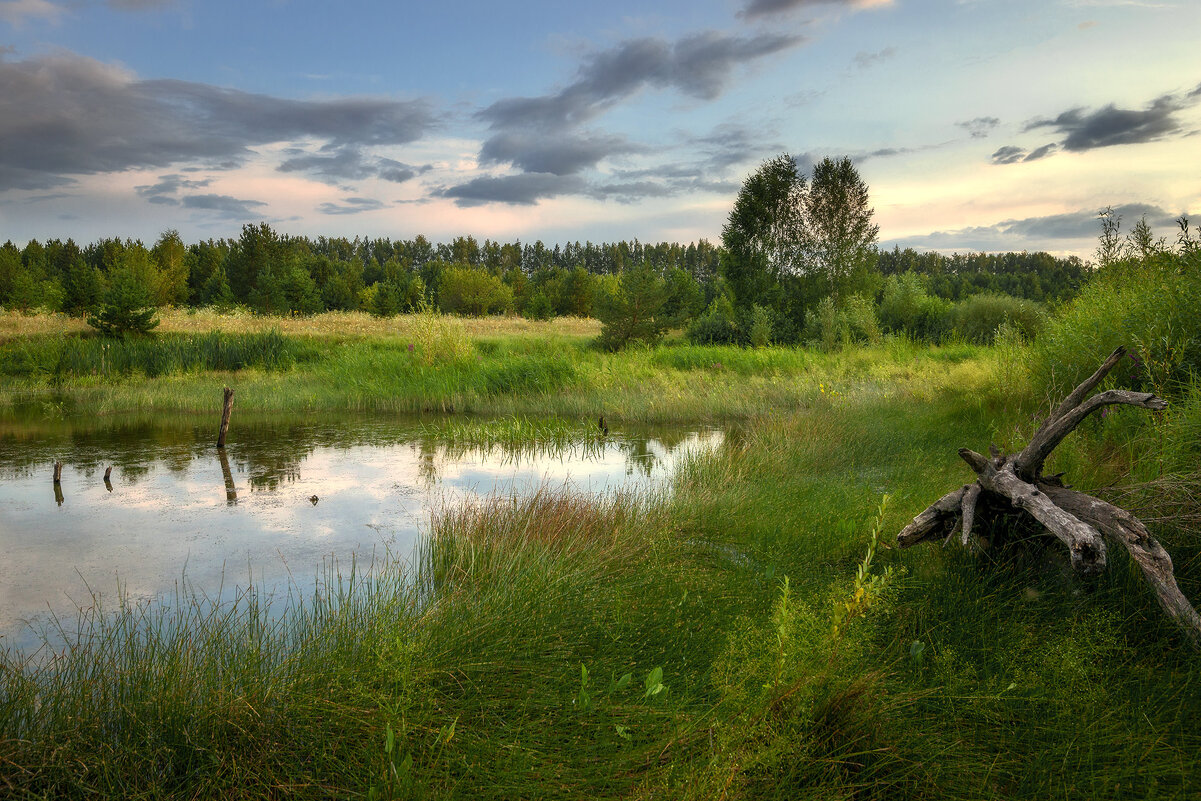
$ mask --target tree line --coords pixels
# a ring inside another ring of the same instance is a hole
[[[482,241],[466,235],[438,244],[419,235],[411,239],[288,236],[263,223],[244,225],[238,238],[185,243],[175,230],[167,230],[150,247],[133,239],[102,239],[80,248],[71,239],[0,246],[0,308],[21,310],[42,309],[86,317],[103,330],[120,330],[132,312],[167,306],[245,308],[264,315],[305,315],[328,311],[364,311],[384,317],[428,307],[462,315],[517,314],[537,319],[566,315],[598,317],[606,324],[604,342],[615,348],[631,339],[652,339],[669,327],[685,327],[692,342],[782,343],[873,338],[881,329],[933,340],[963,329],[963,309],[989,307],[1015,319],[1043,302],[1059,303],[1076,294],[1090,267],[1079,259],[1029,253],[943,255],[906,250],[878,251],[867,188],[849,159],[825,159],[805,176],[790,155],[783,154],[767,161],[745,180],[723,229],[721,243],[572,242],[563,244]]]

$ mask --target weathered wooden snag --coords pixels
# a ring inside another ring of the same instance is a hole
[[[217,447],[222,450],[225,446],[226,436],[230,420],[232,410],[234,390],[228,387],[224,387],[224,393],[223,410],[222,415],[217,443]]]
[[[958,453],[977,475],[976,481],[951,492],[934,502],[896,536],[901,548],[936,537],[952,538],[958,531],[962,545],[969,546],[977,514],[1016,508],[1034,519],[1067,547],[1073,567],[1083,575],[1099,573],[1107,567],[1106,539],[1126,547],[1154,589],[1162,607],[1190,637],[1195,645],[1201,645],[1201,617],[1181,592],[1175,580],[1170,557],[1138,519],[1124,509],[1066,487],[1058,476],[1042,476],[1043,465],[1058,444],[1091,413],[1108,405],[1131,405],[1155,411],[1166,409],[1168,403],[1152,394],[1113,389],[1087,397],[1126,353],[1125,348],[1117,348],[1091,377],[1080,384],[1042,424],[1022,452],[1004,455],[993,445],[988,458],[965,447]]]

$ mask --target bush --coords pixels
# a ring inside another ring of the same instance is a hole
[[[712,301],[706,311],[691,322],[686,331],[685,336],[690,343],[696,345],[733,344],[738,341],[738,327],[735,321],[735,312],[732,304],[727,296],[721,295]]]
[[[824,297],[815,308],[806,313],[805,338],[829,353],[844,345],[858,343],[874,344],[879,342],[881,336],[873,305],[867,297],[856,294],[846,298],[842,307],[837,306],[832,296]]]
[[[907,272],[902,274],[889,276],[885,283],[879,311],[879,322],[887,332],[909,335],[911,339],[934,343],[940,342],[949,333],[953,323],[951,318],[952,304],[941,298],[929,295],[923,278],[915,273]]]
[[[1131,357],[1111,373],[1111,380],[1121,387],[1173,395],[1194,375],[1201,375],[1201,269],[1201,259],[1185,251],[1119,261],[1100,271],[1073,302],[1050,321],[1035,347],[1032,365],[1035,380],[1050,392],[1062,394],[1091,374],[1110,352],[1120,345],[1131,349]]]
[[[1041,307],[1034,302],[1005,295],[993,294],[980,294],[969,297],[954,307],[954,330],[965,340],[979,344],[992,344],[1001,325],[1007,323],[1015,327],[1027,341],[1034,340],[1045,325],[1046,319]]]
[[[770,310],[755,303],[751,311],[751,320],[748,334],[749,338],[749,344],[753,347],[758,348],[765,347],[771,343],[773,324],[773,316]]]
[[[547,295],[541,291],[536,291],[529,299],[526,304],[524,311],[524,316],[532,320],[546,320],[551,318],[554,313],[553,305]]]

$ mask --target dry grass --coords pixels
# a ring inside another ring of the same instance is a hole
[[[0,343],[2,343],[29,336],[56,335],[90,330],[81,318],[72,318],[60,313],[50,314],[46,313],[28,314],[13,310],[0,311]]]
[[[205,333],[216,330],[228,333],[260,333],[276,329],[284,334],[341,339],[372,338],[412,338],[420,315],[402,315],[391,318],[381,318],[362,312],[329,312],[309,317],[283,317],[261,316],[242,311],[222,315],[210,309],[161,309],[158,331],[182,333]],[[600,333],[600,321],[588,318],[561,317],[548,321],[532,321],[520,317],[494,316],[478,318],[459,318],[469,338],[479,338],[524,335],[540,338],[563,337],[592,338]],[[70,334],[92,330],[80,318],[72,318],[62,314],[41,313],[28,315],[15,311],[0,312],[0,343],[25,336]]]

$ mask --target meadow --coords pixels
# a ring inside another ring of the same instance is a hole
[[[593,431],[600,413],[610,422],[722,422],[731,432],[722,447],[689,461],[662,495],[593,497],[549,488],[530,499],[442,509],[433,516],[416,566],[329,567],[281,613],[250,593],[233,606],[215,607],[186,591],[164,603],[84,610],[84,635],[70,649],[34,660],[10,652],[0,664],[0,791],[12,798],[165,797],[920,799],[1193,798],[1201,786],[1201,658],[1166,618],[1123,554],[1098,579],[1080,580],[1054,542],[1006,542],[982,555],[931,545],[897,550],[894,534],[931,501],[971,476],[955,449],[1019,448],[1058,396],[1039,371],[1051,352],[1002,336],[997,346],[915,344],[900,337],[829,353],[803,348],[697,347],[678,340],[609,354],[594,348],[594,322],[328,315],[292,320],[170,312],[152,346],[99,344],[67,317],[0,315],[0,417],[35,420],[58,415],[218,414],[222,385],[236,387],[234,428],[240,413],[423,412],[452,440],[555,439]],[[1048,470],[1139,511],[1172,554],[1184,594],[1201,601],[1201,543],[1195,523],[1197,393],[1181,390],[1163,416],[1128,409],[1091,420],[1059,448]]]

